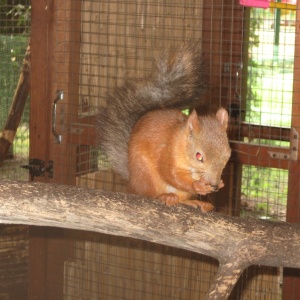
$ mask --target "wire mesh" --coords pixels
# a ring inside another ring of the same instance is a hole
[[[77,239],[74,246],[74,256],[72,260],[65,263],[64,268],[64,295],[65,299],[94,299],[102,298],[109,299],[135,299],[139,298],[148,299],[191,299],[195,297],[204,297],[206,291],[216,271],[217,262],[212,259],[202,257],[202,256],[172,248],[166,247],[159,245],[154,245],[141,241],[124,239],[108,236],[90,234],[88,239],[84,235],[84,244],[80,240],[80,234],[77,233],[72,235]],[[201,272],[201,267],[206,266],[209,260],[211,264],[210,268]]]

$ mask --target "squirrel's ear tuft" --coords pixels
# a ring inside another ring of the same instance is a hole
[[[192,110],[194,111],[189,115],[187,122],[188,128],[190,132],[195,131],[193,130],[198,130],[199,128],[199,121],[198,116],[196,110]]]
[[[219,109],[216,114],[216,117],[221,124],[224,128],[226,130],[228,126],[229,117],[228,114],[227,110],[223,108],[219,108]]]

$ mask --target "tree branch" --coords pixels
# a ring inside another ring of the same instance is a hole
[[[184,206],[167,207],[152,199],[141,198],[137,196],[59,185],[10,181],[0,181],[0,223],[11,224],[21,224],[58,227],[91,231],[139,239],[188,250],[216,258],[220,263],[220,267],[214,283],[205,299],[226,299],[243,270],[250,265],[261,265],[300,268],[300,224],[292,224],[240,218],[222,215],[217,213],[203,214],[199,210]]]

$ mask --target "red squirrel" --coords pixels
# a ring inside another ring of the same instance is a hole
[[[205,63],[198,44],[189,44],[182,46],[174,52],[164,51],[155,61],[154,70],[150,76],[144,79],[128,81],[121,87],[114,90],[108,97],[107,106],[100,111],[98,119],[98,126],[101,146],[106,152],[113,169],[129,182],[129,192],[136,194],[156,198],[168,205],[172,205],[180,203],[200,207],[203,212],[213,209],[212,204],[198,200],[191,200],[194,194],[204,195],[216,191],[224,186],[221,176],[223,170],[231,154],[226,131],[228,123],[228,113],[224,108],[220,108],[215,115],[198,116],[195,110],[188,116],[180,111],[189,107],[203,105],[201,98],[208,88],[207,73],[204,68]]]

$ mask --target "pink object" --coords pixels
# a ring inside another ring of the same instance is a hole
[[[280,2],[284,3],[296,5],[297,4],[297,0],[283,0]]]
[[[269,0],[240,0],[240,4],[244,6],[260,8],[268,8],[269,6]]]

